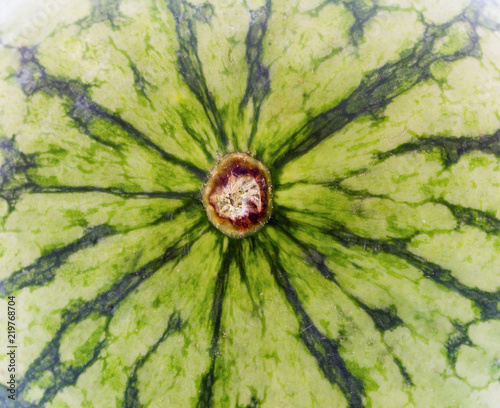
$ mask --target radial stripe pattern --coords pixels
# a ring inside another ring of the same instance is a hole
[[[59,0],[42,12],[45,22],[28,35],[29,15],[22,11],[36,9],[35,0],[22,0],[0,18],[0,309],[6,310],[9,297],[16,297],[17,400],[8,399],[7,354],[0,355],[0,407],[198,407],[264,408],[269,407],[408,408],[453,407],[493,408],[500,403],[500,8],[497,1],[293,0],[87,0],[72,4]],[[200,198],[204,180],[220,157],[233,151],[247,152],[263,162],[273,174],[274,208],[268,226],[241,241],[226,237],[209,224]],[[0,323],[7,328],[7,314],[1,313]]]

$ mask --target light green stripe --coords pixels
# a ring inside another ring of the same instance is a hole
[[[346,227],[350,230],[363,236],[376,238],[399,237],[403,238],[411,236],[420,231],[429,231],[450,230],[456,227],[456,221],[449,209],[440,204],[426,203],[419,205],[410,205],[396,202],[382,198],[359,198],[334,189],[327,186],[307,185],[297,185],[285,190],[277,191],[275,197],[276,204],[290,210],[288,216],[299,223],[304,222],[327,228],[333,226]]]
[[[339,407],[346,407],[345,399],[339,389],[329,383],[323,376],[318,368],[317,363],[300,339],[299,327],[297,319],[281,291],[277,286],[263,252],[248,241],[242,241],[242,263],[245,279],[238,268],[232,267],[223,312],[220,342],[220,354],[217,359],[215,389],[213,406],[237,406],[244,407],[253,405],[264,408],[283,405],[287,406],[322,407],[326,406]]]
[[[211,157],[216,153],[215,139],[208,122],[204,117],[203,108],[183,81],[178,68],[176,55],[178,48],[174,20],[163,2],[130,0],[121,2],[119,10],[122,18],[115,20],[116,28],[107,21],[84,27],[81,35],[85,36],[87,47],[74,38],[80,29],[75,25],[54,31],[53,36],[41,44],[38,50],[40,61],[52,75],[79,80],[85,84],[100,84],[89,89],[92,99],[130,123],[169,153],[206,170],[210,168],[210,161],[203,152],[202,147],[207,149]],[[197,143],[186,130],[183,122],[193,130],[202,143]],[[129,41],[130,32],[141,33],[134,42]]]

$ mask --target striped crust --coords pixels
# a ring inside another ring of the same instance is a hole
[[[18,313],[17,401],[12,405],[1,385],[0,407],[357,407],[495,407],[500,395],[500,103],[500,9],[497,1],[415,1],[371,0],[303,1],[279,0],[189,2],[185,0],[93,0],[71,3],[56,0],[41,11],[34,0],[23,0],[8,10],[9,18],[0,21],[0,310],[7,310],[7,296],[15,296]],[[240,241],[226,237],[209,223],[201,200],[203,184],[219,158],[234,151],[249,152],[269,168],[273,182],[274,206],[270,222],[257,233]],[[0,324],[7,327],[6,313],[0,313]],[[6,384],[6,370],[0,370],[1,384]]]

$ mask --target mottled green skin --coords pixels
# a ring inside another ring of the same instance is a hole
[[[0,74],[0,311],[6,311],[7,295],[17,296],[18,400],[12,404],[0,388],[0,407],[202,407],[494,408],[500,404],[500,9],[497,1],[413,0],[246,0],[242,1],[124,0],[54,1],[43,7],[34,0],[0,2]],[[270,223],[254,236],[238,241],[224,236],[209,224],[199,197],[203,182],[218,157],[232,151],[251,152],[273,172],[275,207]],[[0,381],[6,383],[6,335],[0,337]],[[7,327],[6,312],[0,312],[0,326]]]

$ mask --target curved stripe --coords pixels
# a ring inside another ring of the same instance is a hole
[[[338,350],[338,345],[334,340],[329,339],[320,332],[304,309],[298,297],[298,295],[291,283],[287,273],[279,261],[278,250],[272,240],[266,235],[266,241],[263,242],[263,250],[270,265],[275,281],[284,293],[288,302],[293,309],[299,322],[301,339],[317,361],[320,368],[326,377],[332,384],[336,384],[341,389],[347,400],[350,408],[359,408],[364,407],[363,397],[365,394],[363,385],[359,378],[355,377],[348,369]]]
[[[362,247],[366,250],[376,252],[383,252],[394,255],[406,261],[411,265],[418,269],[424,276],[474,302],[481,312],[483,319],[488,319],[493,318],[500,319],[500,290],[494,293],[490,293],[468,287],[460,282],[451,275],[451,271],[447,270],[412,253],[406,249],[406,244],[402,241],[395,240],[391,243],[361,237],[345,231],[335,229],[331,229],[328,233],[338,241],[347,247],[353,245]]]
[[[474,151],[479,151],[488,154],[492,154],[500,157],[500,130],[497,130],[494,134],[475,137],[460,137],[456,138],[441,136],[431,136],[415,140],[401,145],[394,149],[378,154],[377,159],[381,161],[395,155],[403,155],[412,152],[430,152],[435,149],[440,152],[445,165],[449,166],[457,163],[461,157],[467,153]],[[375,165],[379,163],[378,160]]]
[[[246,40],[246,58],[249,68],[247,83],[245,94],[240,103],[240,114],[242,114],[242,110],[251,100],[253,105],[253,116],[251,120],[252,124],[250,134],[243,150],[251,148],[253,138],[256,132],[262,104],[270,91],[271,87],[269,71],[262,61],[263,43],[267,28],[269,18],[271,14],[272,0],[266,0],[265,5],[259,9],[251,12],[251,23]],[[238,151],[238,142],[235,147]]]
[[[207,86],[202,64],[198,55],[197,44],[197,40],[194,19],[199,11],[200,19],[205,20],[210,16],[213,11],[211,5],[207,3],[193,10],[188,3],[183,0],[166,0],[169,8],[175,19],[176,23],[176,28],[179,45],[178,59],[180,70],[185,82],[196,96],[202,105],[206,115],[210,122],[214,132],[218,135],[219,147],[223,153],[226,149],[229,142],[220,113],[217,108],[215,101]]]
[[[103,224],[89,228],[82,237],[68,244],[53,250],[49,253],[40,257],[33,263],[13,273],[6,279],[0,281],[0,298],[4,298],[26,287],[31,287],[44,286],[50,282],[55,278],[57,269],[64,265],[72,255],[87,248],[94,247],[107,238],[116,235],[125,234],[132,231],[157,225],[168,222],[174,222],[179,214],[188,211],[191,205],[187,204],[172,212],[166,213],[161,216],[149,224],[125,229],[117,229],[111,225]]]
[[[348,124],[362,115],[375,114],[382,112],[394,99],[430,77],[430,65],[438,61],[450,62],[476,55],[479,51],[477,31],[477,10],[469,8],[458,17],[445,24],[437,26],[428,26],[422,39],[399,61],[386,64],[382,67],[367,75],[359,86],[346,98],[335,107],[311,119],[299,130],[287,140],[271,155],[275,169],[280,170],[289,162],[304,155],[324,140],[334,135]],[[450,26],[459,21],[470,25],[469,40],[461,49],[450,55],[434,52],[435,45],[441,39],[445,37]]]
[[[189,171],[201,180],[205,180],[206,172],[190,163],[180,159],[167,152],[131,124],[120,117],[109,112],[103,107],[92,101],[88,94],[86,86],[81,84],[74,80],[65,81],[47,74],[44,67],[38,61],[32,48],[21,48],[21,68],[17,75],[18,80],[24,91],[29,95],[40,91],[52,95],[68,98],[71,103],[70,116],[85,134],[102,144],[114,148],[118,147],[115,143],[103,140],[99,136],[94,134],[91,129],[93,118],[99,118],[122,129],[140,146],[145,146],[162,157],[166,161],[176,165]]]
[[[224,253],[219,271],[216,278],[215,290],[213,296],[212,308],[210,317],[213,328],[213,333],[209,350],[211,361],[209,371],[202,377],[199,398],[197,404],[197,408],[209,408],[213,406],[213,388],[215,381],[215,367],[218,354],[219,340],[221,336],[221,322],[224,298],[226,292],[229,275],[229,271],[233,258],[232,252],[236,247],[236,243],[231,240]]]
[[[451,203],[442,198],[426,199],[425,202],[446,206],[457,220],[458,225],[469,225],[479,229],[487,233],[495,234],[500,232],[500,220],[486,211],[483,211],[473,208]],[[392,202],[402,202],[392,199],[390,196],[381,194],[373,194],[362,191],[351,190],[341,185],[341,181],[327,184],[326,182],[327,187],[357,198],[374,198],[388,200]],[[321,185],[318,183],[311,183],[314,185]]]
[[[66,377],[67,373],[64,369],[64,363],[60,362],[59,355],[59,349],[62,337],[69,327],[84,320],[92,314],[98,314],[107,317],[106,327],[108,327],[112,316],[118,305],[135,289],[143,282],[152,276],[170,261],[183,259],[188,253],[192,243],[200,237],[199,233],[196,238],[188,243],[183,238],[167,249],[163,254],[132,273],[128,274],[106,291],[100,294],[93,300],[86,302],[81,302],[70,309],[66,310],[62,317],[62,322],[57,332],[38,357],[29,367],[25,375],[18,383],[18,396],[22,397],[24,391],[28,385],[38,379],[47,372],[51,372],[55,377],[54,385],[46,389],[36,406],[42,407],[54,397],[59,391],[75,383],[80,375],[98,358],[100,351],[105,343],[101,342],[95,348],[93,357],[85,366],[76,368],[72,374]]]
[[[125,391],[124,402],[123,404],[124,408],[137,408],[141,406],[139,400],[139,392],[137,387],[138,379],[138,372],[144,365],[150,357],[167,338],[174,333],[179,331],[181,328],[183,323],[180,316],[179,312],[173,312],[170,316],[166,329],[156,343],[148,349],[147,353],[140,357],[136,362],[129,377]]]
[[[28,183],[23,186],[23,193],[34,194],[63,194],[86,193],[101,193],[113,195],[123,198],[156,198],[193,200],[193,203],[201,203],[199,191],[187,192],[165,191],[127,191],[123,189],[114,187],[82,186],[43,186],[33,183]]]

